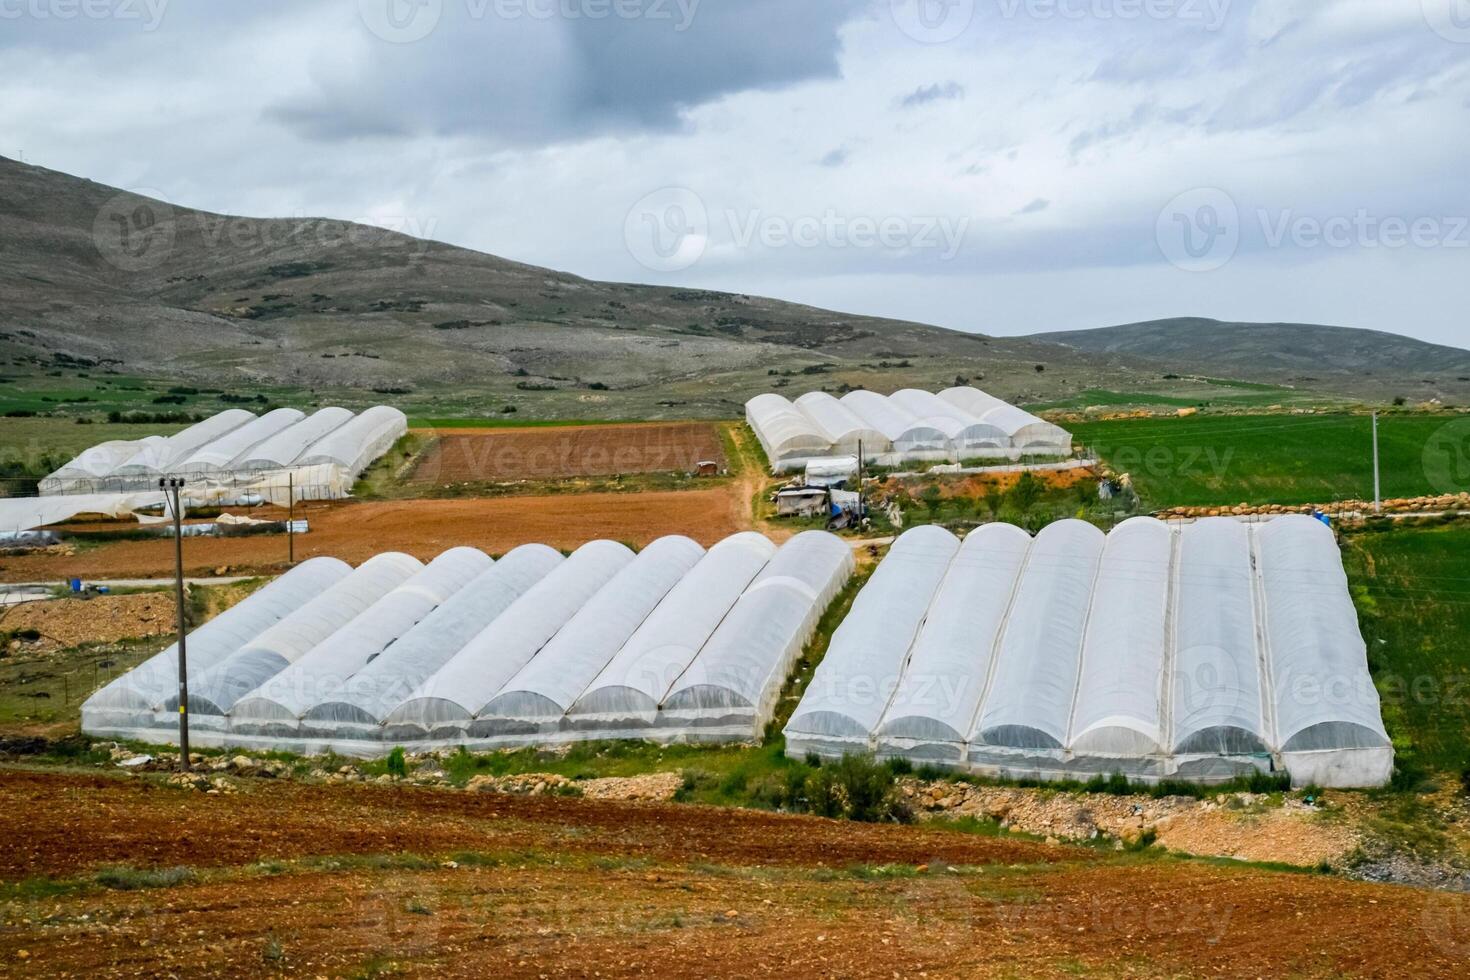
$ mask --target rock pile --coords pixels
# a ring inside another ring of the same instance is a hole
[[[1316,511],[1333,514],[1347,512],[1368,515],[1374,510],[1372,501],[1356,500],[1344,500],[1330,503],[1294,506],[1273,504],[1254,505],[1247,503],[1230,506],[1187,506],[1170,508],[1157,512],[1155,516],[1164,520],[1172,519],[1229,516],[1268,516],[1290,514],[1311,514]],[[1386,499],[1381,502],[1384,513],[1445,512],[1470,512],[1470,492],[1463,493]]]

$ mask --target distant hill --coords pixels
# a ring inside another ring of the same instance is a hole
[[[1390,335],[1317,326],[1230,324],[1185,319],[1016,339],[991,337],[916,323],[841,313],[751,295],[597,281],[368,226],[321,218],[245,218],[208,213],[127,193],[95,182],[0,157],[0,392],[28,392],[26,406],[81,406],[61,412],[79,414],[119,394],[130,376],[155,384],[201,389],[190,410],[205,410],[239,392],[297,405],[390,401],[420,415],[582,418],[734,417],[750,395],[775,388],[793,396],[813,389],[941,387],[967,380],[1015,403],[1058,403],[1102,390],[1109,404],[1126,403],[1129,391],[1212,397],[1209,386],[1168,377],[1177,373],[1293,384],[1308,399],[1320,391],[1353,399],[1439,396],[1463,405],[1470,397],[1470,354]],[[148,405],[157,393],[145,385],[131,389]]]
[[[262,219],[229,217],[167,204],[65,174],[0,158],[0,362],[6,372],[69,372],[78,363],[97,362],[109,371],[219,386],[381,392],[431,408],[480,414],[510,402],[531,415],[734,414],[748,396],[780,383],[793,392],[844,384],[891,388],[909,384],[949,384],[958,375],[982,380],[1012,399],[1048,397],[1061,387],[1124,386],[1153,377],[1152,368],[1092,370],[1096,358],[1045,342],[991,338],[912,323],[838,313],[749,295],[601,282],[361,225],[324,219]]]
[[[1031,339],[1065,344],[1079,351],[1144,358],[1172,368],[1245,380],[1296,380],[1308,382],[1343,376],[1406,380],[1430,379],[1448,385],[1461,385],[1470,372],[1470,351],[1428,343],[1386,332],[1311,324],[1225,322],[1203,318],[1175,318],[1084,330],[1033,335]]]

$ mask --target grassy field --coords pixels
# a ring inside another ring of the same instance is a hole
[[[1092,388],[1062,399],[1027,404],[1022,406],[1032,411],[1059,410],[1081,410],[1091,407],[1110,407],[1114,408],[1156,406],[1183,408],[1261,408],[1280,405],[1322,405],[1336,400],[1318,393],[1249,382],[1206,378],[1173,379],[1164,391],[1120,391]]]
[[[1389,734],[1393,736],[1401,764],[1457,774],[1470,767],[1470,524],[1462,523],[1406,527],[1349,534],[1344,541],[1344,556]]]
[[[1073,423],[1068,428],[1119,472],[1130,473],[1144,502],[1151,507],[1253,503],[1301,504],[1373,498],[1371,422],[1367,415],[1319,414],[1296,416],[1275,415],[1199,416]],[[1379,418],[1383,496],[1400,497],[1470,489],[1470,482],[1461,477],[1459,485],[1435,447],[1451,453],[1460,430],[1470,426],[1465,416],[1398,413]]]

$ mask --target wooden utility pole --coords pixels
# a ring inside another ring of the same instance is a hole
[[[288,565],[294,565],[294,473],[288,471]]]
[[[179,699],[179,735],[182,766],[184,770],[190,769],[190,759],[187,704],[188,699],[185,600],[182,555],[182,521],[180,493],[185,481],[181,478],[161,478],[158,485],[165,493],[165,502],[172,507],[175,533],[177,632]]]

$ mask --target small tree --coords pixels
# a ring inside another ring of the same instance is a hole
[[[1023,472],[1011,491],[1012,500],[1023,515],[1028,515],[1034,506],[1039,502],[1045,491],[1044,484],[1030,472]]]

